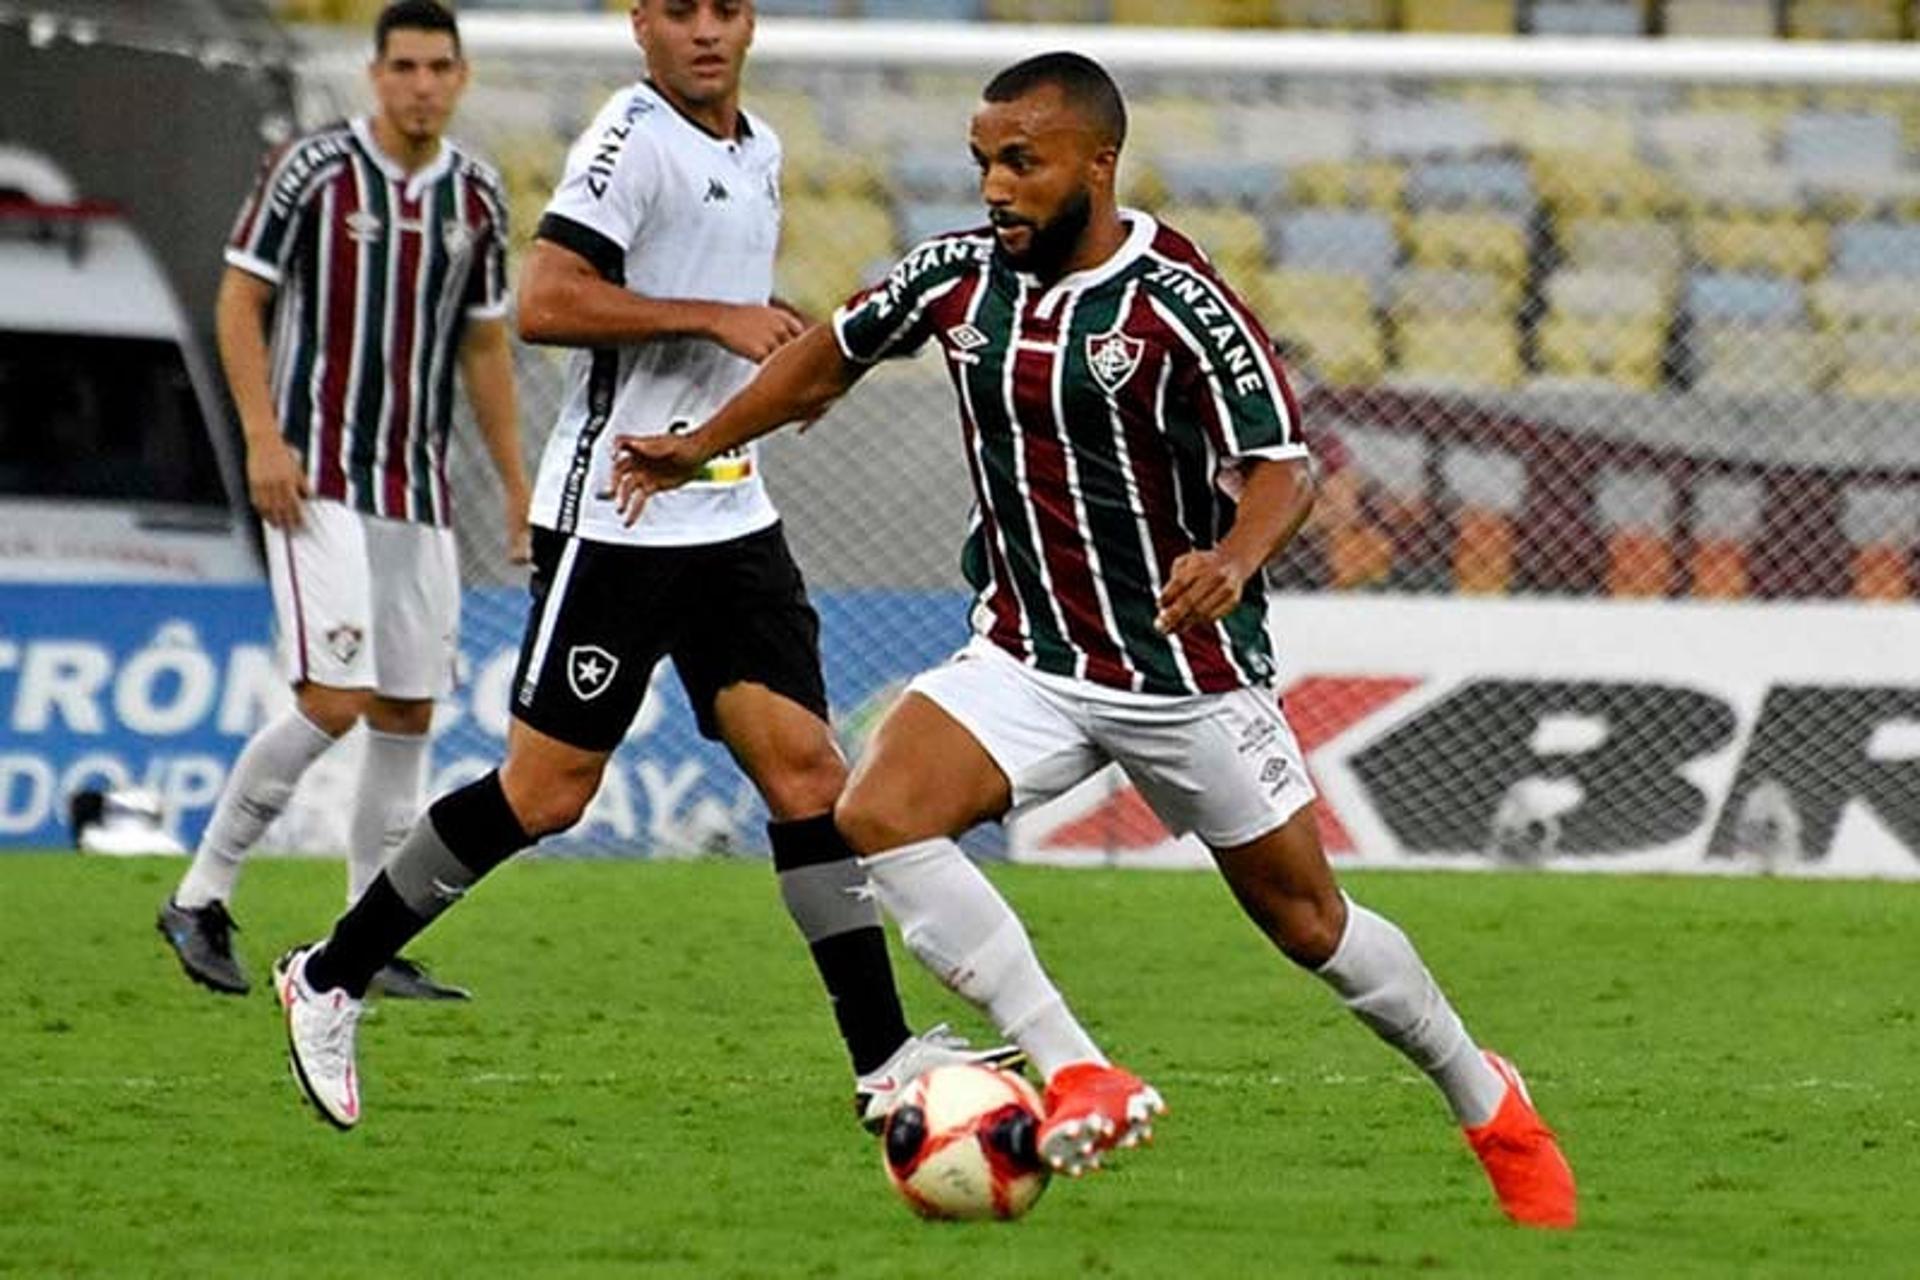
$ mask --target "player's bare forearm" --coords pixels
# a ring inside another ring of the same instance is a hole
[[[687,482],[709,459],[766,435],[789,422],[813,420],[858,381],[866,367],[845,359],[829,327],[817,324],[769,358],[752,380],[719,408],[699,429],[684,435],[616,436],[615,441],[615,499],[631,524],[649,495]]]
[[[803,323],[795,314],[777,307],[736,304],[708,300],[659,298],[641,295],[604,278],[584,257],[550,241],[536,241],[527,254],[518,292],[518,329],[521,339],[538,344],[583,347],[634,345],[665,338],[697,338],[717,342],[747,359],[761,360],[802,331]]]
[[[1237,607],[1246,583],[1294,537],[1312,509],[1315,488],[1310,463],[1305,458],[1284,460],[1255,459],[1247,465],[1234,525],[1215,547],[1186,553],[1175,561],[1157,603],[1156,627],[1167,635],[1190,626],[1212,624]]]
[[[238,268],[229,267],[221,280],[216,303],[216,336],[223,369],[245,435],[250,445],[263,438],[280,438],[280,427],[275,414],[269,379],[270,355],[266,337],[266,321],[275,293],[275,285]]]
[[[522,459],[510,339],[504,319],[470,322],[460,349],[461,372],[481,436],[502,487],[509,559],[521,564],[531,555],[527,527],[530,492]]]

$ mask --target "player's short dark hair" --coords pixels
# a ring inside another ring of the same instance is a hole
[[[1079,53],[1060,51],[1033,56],[1004,69],[992,78],[981,95],[987,102],[1010,102],[1048,84],[1059,88],[1067,103],[1085,116],[1103,138],[1117,148],[1124,143],[1128,120],[1122,95],[1112,78],[1099,63]]]
[[[376,20],[374,34],[376,55],[385,55],[389,34],[396,30],[416,30],[447,33],[452,39],[456,54],[461,52],[461,43],[456,20],[452,12],[436,0],[395,0],[383,9]]]

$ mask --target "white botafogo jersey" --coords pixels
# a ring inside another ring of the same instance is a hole
[[[770,297],[779,232],[780,143],[763,121],[742,111],[736,138],[721,138],[684,116],[650,84],[642,82],[616,93],[570,150],[565,173],[540,223],[539,235],[587,258],[604,277],[646,297],[764,305]],[[628,529],[607,495],[612,487],[611,439],[617,434],[653,434],[696,427],[753,376],[753,363],[706,339],[664,338],[638,345],[575,351],[569,365],[566,397],[539,468],[532,509],[533,523],[596,541],[662,546],[707,544],[736,538],[771,525],[779,518],[766,493],[753,446],[713,459],[695,482],[650,498],[639,520]]]

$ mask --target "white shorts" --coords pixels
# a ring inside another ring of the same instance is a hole
[[[976,640],[947,663],[912,680],[908,690],[925,695],[958,721],[981,745],[1010,781],[1015,809],[1036,805],[1065,792],[1109,763],[1117,762],[1154,812],[1175,836],[1192,832],[1213,849],[1237,847],[1279,827],[1316,797],[1300,747],[1272,692],[1255,688],[1186,697],[1116,696],[1099,687],[1042,676],[986,641]]]
[[[459,589],[456,547],[452,529],[367,515],[334,500],[309,500],[302,506],[302,527],[292,532],[266,525],[264,535],[280,657],[289,680],[345,689],[373,689],[383,696],[411,700],[438,699],[451,691],[457,651]]]

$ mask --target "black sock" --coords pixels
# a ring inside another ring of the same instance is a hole
[[[864,1074],[883,1064],[910,1035],[901,1007],[878,910],[871,900],[851,894],[865,879],[828,814],[813,818],[768,824],[774,864],[788,910],[808,943],[857,1074]]]
[[[482,876],[532,842],[508,803],[495,771],[441,798],[429,808],[358,901],[341,917],[323,948],[309,960],[305,976],[315,990],[342,988],[356,998],[363,997],[374,975]]]

